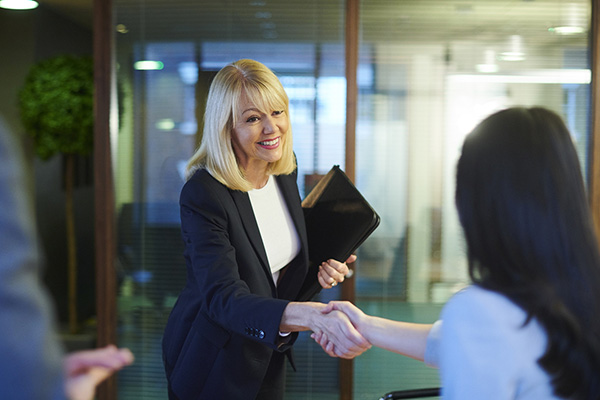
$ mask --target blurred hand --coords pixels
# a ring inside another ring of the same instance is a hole
[[[344,281],[346,277],[351,277],[353,271],[349,270],[347,264],[352,263],[358,258],[353,254],[347,259],[345,263],[342,263],[336,260],[331,259],[324,262],[319,266],[318,280],[322,287],[326,289],[331,288]]]
[[[134,359],[133,354],[127,349],[118,349],[114,345],[110,345],[103,348],[90,350],[79,351],[68,354],[64,359],[64,366],[66,378],[65,389],[67,396],[70,400],[91,400],[94,398],[97,385],[109,377],[116,371],[132,363]]]
[[[313,329],[312,337],[318,342],[326,353],[333,357],[339,357],[349,359],[356,357],[371,348],[371,344],[355,329],[350,320],[343,312],[335,310],[329,310],[326,312],[322,312],[322,318],[317,322],[317,327]]]

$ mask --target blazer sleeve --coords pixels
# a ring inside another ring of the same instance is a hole
[[[227,189],[204,171],[198,178],[194,177],[185,184],[180,197],[182,234],[185,246],[185,256],[188,267],[188,279],[193,282],[194,293],[200,306],[200,312],[225,329],[265,344],[275,349],[280,345],[279,326],[282,315],[288,301],[271,297],[271,288],[259,259],[251,246],[235,205]]]

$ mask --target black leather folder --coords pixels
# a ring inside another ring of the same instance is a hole
[[[347,176],[336,164],[315,186],[302,202],[307,230],[310,267],[309,274],[317,274],[319,265],[328,259],[334,259],[343,262],[367,239],[380,223],[380,217],[365,199]],[[318,282],[310,288],[306,287],[300,292],[304,294],[297,300],[309,300],[321,289]]]

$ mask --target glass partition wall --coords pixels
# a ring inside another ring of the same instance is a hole
[[[493,111],[512,105],[541,105],[556,110],[566,119],[578,148],[586,176],[589,144],[589,1],[491,0],[456,1],[412,0],[364,0],[360,3],[359,50],[355,169],[357,186],[382,217],[381,225],[357,252],[356,277],[345,284],[355,284],[356,303],[368,313],[416,322],[434,322],[445,300],[468,282],[463,241],[453,203],[454,168],[463,138],[476,123]],[[112,140],[115,176],[118,288],[118,344],[132,348],[137,362],[119,374],[118,399],[166,399],[166,384],[162,368],[160,342],[166,319],[186,276],[179,230],[178,195],[184,182],[183,168],[199,142],[204,104],[211,78],[223,65],[240,58],[255,58],[276,71],[289,95],[295,150],[298,159],[300,193],[305,196],[315,178],[337,164],[344,168],[346,103],[344,0],[191,1],[113,0],[116,72],[114,119]],[[385,351],[374,348],[354,361],[354,399],[371,399],[391,390],[439,385],[437,371]],[[289,371],[286,399],[339,399],[338,361],[327,356],[303,333],[294,348],[298,372]],[[321,295],[321,302],[340,297],[340,289]]]
[[[396,319],[430,323],[435,321],[444,302],[468,282],[464,243],[454,204],[455,168],[464,136],[488,114],[506,107],[541,105],[556,111],[565,118],[575,141],[587,176],[589,139],[589,99],[588,34],[591,4],[585,1],[408,1],[362,0],[361,5],[361,40],[358,82],[359,88],[359,114],[357,124],[356,183],[382,217],[382,224],[358,252],[356,303],[369,312]],[[438,386],[437,372],[415,361],[374,349],[355,360],[354,398],[376,398],[387,390]]]
[[[162,371],[160,340],[170,310],[185,281],[186,273],[179,227],[178,197],[184,180],[184,165],[198,145],[202,128],[202,118],[210,81],[216,72],[227,63],[242,58],[256,59],[271,68],[280,78],[290,98],[290,113],[294,136],[294,149],[298,160],[300,193],[304,194],[306,183],[335,164],[344,167],[345,125],[345,82],[344,72],[343,1],[279,1],[165,2],[115,0],[117,82],[119,125],[114,142],[116,166],[115,180],[118,239],[117,249],[120,272],[118,311],[120,344],[132,348],[137,357],[136,364],[119,374],[119,399],[166,399],[166,384]],[[289,374],[288,394],[300,398],[338,398],[337,360],[329,358],[305,334],[295,345],[298,373]]]

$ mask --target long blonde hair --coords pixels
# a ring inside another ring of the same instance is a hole
[[[285,110],[285,114],[289,121],[289,99],[280,81],[272,71],[260,62],[248,59],[241,59],[224,67],[218,72],[210,86],[204,118],[204,125],[202,141],[198,149],[188,162],[186,170],[186,179],[190,178],[196,170],[204,168],[216,179],[230,189],[245,191],[253,189],[253,185],[244,177],[244,172],[239,165],[232,146],[232,132],[239,114],[238,106],[242,93],[245,93],[249,100],[265,113],[273,110]],[[296,164],[293,152],[292,130],[290,124],[283,143],[281,159],[269,164],[267,173],[275,175],[289,174],[295,170]]]

